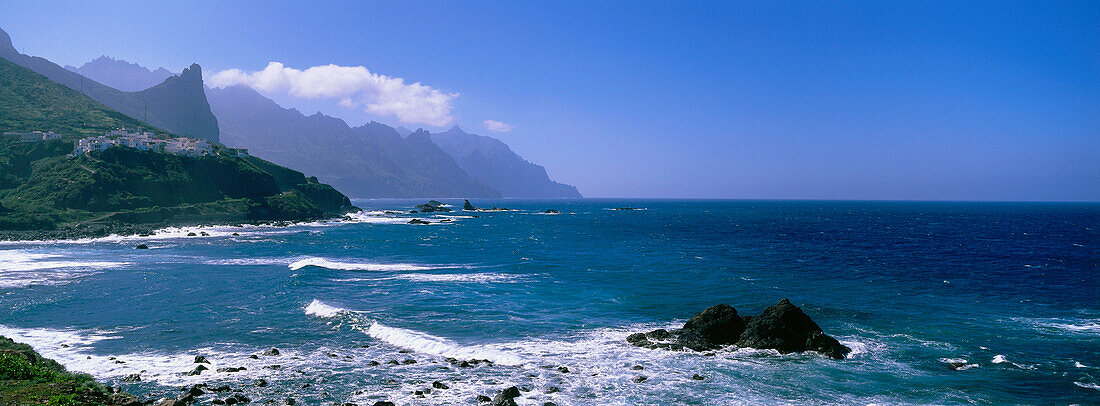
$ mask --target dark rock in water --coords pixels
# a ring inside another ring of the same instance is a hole
[[[542,406],[558,406],[555,403],[551,402],[544,402]]]
[[[645,368],[643,366],[639,365],[636,365],[632,367],[632,370],[644,370]]]
[[[223,373],[232,373],[241,371],[247,369],[243,367],[224,367],[222,368],[218,368],[217,367],[216,372]]]
[[[694,316],[681,329],[670,332],[662,329],[654,330],[647,333],[635,333],[628,336],[625,341],[635,346],[648,348],[677,350],[685,347],[697,351],[707,351],[729,345],[761,349],[774,349],[782,353],[814,351],[832,358],[843,359],[851,350],[823,332],[817,324],[786,298],[768,309],[758,316],[739,316],[733,307],[723,304],[713,306]],[[708,357],[714,353],[707,352]]]
[[[428,221],[420,219],[413,219],[407,222],[407,224],[427,225],[432,223]]]
[[[636,383],[640,383],[644,382],[648,380],[648,377],[641,375],[639,375],[632,379],[632,381]]]
[[[139,374],[131,374],[126,376],[121,380],[124,382],[140,382],[141,378]]]
[[[568,373],[570,372],[569,368],[568,368],[564,366],[560,366],[562,367],[558,367],[557,370],[562,373]]]
[[[741,335],[745,328],[744,322],[739,316],[734,308],[728,305],[720,304],[709,308],[691,318],[680,331],[679,341],[682,345],[697,351],[702,351],[736,343]],[[655,330],[649,334],[657,335],[661,333]]]
[[[826,335],[818,325],[797,307],[790,303],[786,298],[775,305],[767,309],[760,315],[751,318],[736,344],[740,347],[746,347],[764,349],[774,349],[782,353],[810,351],[815,351],[832,358],[842,359],[852,350],[838,342],[835,338]]]
[[[139,400],[133,395],[125,393],[114,393],[108,397],[108,401],[107,404],[113,406],[143,406],[146,404]]]
[[[706,378],[698,374],[694,374],[692,377],[693,380],[703,380]]]
[[[395,404],[391,402],[387,401],[377,401],[371,406],[395,406]]]
[[[438,389],[450,389],[447,385],[443,383],[438,381],[434,381],[432,384],[432,387]]]
[[[248,358],[253,359],[257,359],[259,358],[258,355],[254,354],[250,354]]]
[[[560,388],[555,386],[551,386],[547,388],[546,387],[545,393],[549,394],[554,393],[560,392]]]
[[[264,387],[268,386],[268,382],[264,379],[260,378],[262,379],[257,379],[253,384],[253,386],[260,387]]]
[[[296,400],[294,398],[290,397],[289,397],[285,399],[284,403],[288,406],[293,406],[296,404]]]
[[[136,246],[135,249],[149,249],[149,247],[145,244],[140,244]]]
[[[195,356],[193,363],[204,363],[209,364],[209,362],[204,356],[198,355],[199,356]]]
[[[449,208],[444,206],[441,202],[433,200],[428,201],[430,202],[424,204],[416,205],[416,207],[421,213],[442,212],[449,212],[452,210]]]
[[[463,210],[466,211],[475,211],[479,210],[478,208],[472,205],[469,201],[470,200],[464,200]]]
[[[277,370],[281,368],[281,365],[277,364],[272,364],[274,365],[268,365],[261,367],[264,369]]]
[[[521,396],[520,392],[518,388],[514,386],[508,388],[503,390],[500,394],[496,395],[492,400],[491,406],[517,406],[516,401],[515,403],[514,398]]]
[[[277,356],[281,354],[277,348],[272,348],[263,352],[261,355],[268,356]]]
[[[623,211],[638,210],[637,208],[629,207],[620,207],[612,209],[618,211]]]
[[[553,209],[548,209],[543,212],[546,214],[560,214],[560,211]]]
[[[653,343],[648,340],[645,333],[634,333],[629,335],[626,339],[627,342],[635,346],[642,347],[647,347],[652,345]]]
[[[417,361],[413,359],[406,359],[402,361],[402,364],[407,365],[413,364],[417,363]]]
[[[197,234],[193,232],[189,232],[187,235],[188,237],[192,237],[197,236]]]
[[[477,395],[475,399],[478,402],[491,402],[492,399],[487,396],[483,395]]]
[[[192,376],[199,375],[203,372],[202,371],[208,370],[208,368],[200,364],[200,365],[196,366],[194,369],[187,373],[188,376]]]
[[[646,333],[645,332],[645,337],[650,339],[659,340],[666,340],[671,338],[671,333],[664,329],[657,329]]]

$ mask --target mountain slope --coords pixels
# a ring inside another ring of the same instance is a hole
[[[135,63],[130,63],[123,60],[117,60],[106,56],[102,56],[84,64],[78,68],[66,65],[66,69],[116,89],[128,92],[140,91],[156,85],[171,77],[173,73],[163,68],[159,68],[152,71]]]
[[[459,166],[476,179],[500,191],[504,197],[542,198],[578,198],[582,197],[575,187],[552,181],[543,167],[527,161],[514,152],[504,143],[494,138],[466,133],[456,126],[446,132],[431,134],[432,141],[451,156]]]
[[[466,173],[444,152],[431,142],[427,133],[403,139],[393,128],[375,122],[351,129],[343,120],[319,114],[306,116],[294,109],[286,109],[246,86],[207,89],[209,102],[220,123],[223,140],[226,144],[249,149],[252,155],[306,171],[355,197],[500,197],[499,192],[480,183]]]
[[[204,95],[199,65],[193,65],[174,79],[169,78],[156,87],[138,92],[124,92],[105,85],[68,70],[43,58],[24,55],[16,51],[7,34],[0,29],[0,57],[45,76],[51,80],[78,91],[115,110],[131,117],[139,118],[148,123],[180,135],[219,142],[219,130],[217,120],[211,112]]]
[[[0,118],[0,126],[58,126],[64,138],[41,142],[22,142],[16,137],[0,135],[0,229],[51,229],[62,223],[95,221],[115,224],[128,223],[294,220],[305,220],[343,214],[353,209],[348,198],[328,186],[306,177],[301,173],[254,158],[241,158],[217,155],[195,158],[116,147],[93,155],[65,156],[73,151],[73,142],[85,131],[95,131],[115,125],[151,127],[147,124],[116,112],[82,94],[5,60],[0,60]]]

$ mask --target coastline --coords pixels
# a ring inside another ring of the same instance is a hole
[[[269,226],[284,227],[299,223],[342,219],[358,210],[351,210],[340,215],[330,215],[311,217],[289,220],[244,220],[222,216],[212,216],[206,221],[169,221],[149,223],[127,223],[114,221],[104,222],[71,224],[58,227],[54,229],[20,230],[0,230],[0,242],[35,241],[55,241],[97,238],[112,236],[128,237],[141,236],[150,236],[161,230],[168,228],[185,228],[192,227],[197,228],[227,226],[239,227],[244,226]]]
[[[0,335],[0,403],[12,405],[46,404],[51,405],[82,405],[137,406],[146,404],[133,395],[95,381],[90,375],[70,372],[64,366],[53,360],[42,356],[29,345],[18,342]]]

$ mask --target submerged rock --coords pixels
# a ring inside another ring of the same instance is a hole
[[[697,351],[707,351],[730,345],[747,348],[772,349],[784,354],[794,352],[814,351],[835,359],[843,359],[851,350],[823,332],[817,324],[786,298],[768,308],[760,316],[740,316],[733,307],[723,304],[713,306],[692,317],[681,329],[670,331],[659,329],[644,333],[635,333],[628,336],[625,341],[635,346],[655,349],[659,348],[675,350],[685,347]]]

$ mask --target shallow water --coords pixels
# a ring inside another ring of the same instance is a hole
[[[50,358],[141,395],[174,395],[183,384],[225,381],[257,401],[292,396],[305,404],[366,403],[386,399],[402,404],[473,404],[475,394],[491,395],[510,384],[526,388],[520,404],[827,404],[838,403],[883,404],[1100,404],[1100,204],[681,201],[588,200],[568,201],[486,200],[474,204],[514,208],[518,211],[418,215],[435,225],[405,225],[414,215],[385,214],[383,210],[407,210],[419,200],[356,200],[367,211],[348,221],[321,222],[285,227],[215,227],[166,230],[153,237],[119,237],[59,242],[0,242],[0,334],[28,343]],[[624,342],[629,332],[676,326],[707,306],[728,302],[744,314],[755,314],[785,297],[801,307],[827,331],[855,350],[847,360],[746,349],[719,351],[715,356],[634,348]],[[246,371],[185,376],[195,355],[205,355],[217,366],[247,367]],[[495,364],[456,369],[444,357],[489,359]],[[420,398],[411,394],[438,380],[450,386]],[[281,349],[281,356],[248,358],[272,346]],[[140,372],[141,383],[120,383],[122,376]],[[953,372],[946,362],[964,362],[970,367]],[[247,386],[260,377],[270,382],[266,388]],[[207,231],[209,237],[185,237],[188,231]],[[417,360],[411,365],[387,365],[387,361]],[[610,211],[623,205],[646,210]],[[541,214],[551,207],[563,214]],[[145,242],[150,250],[132,249]]]

